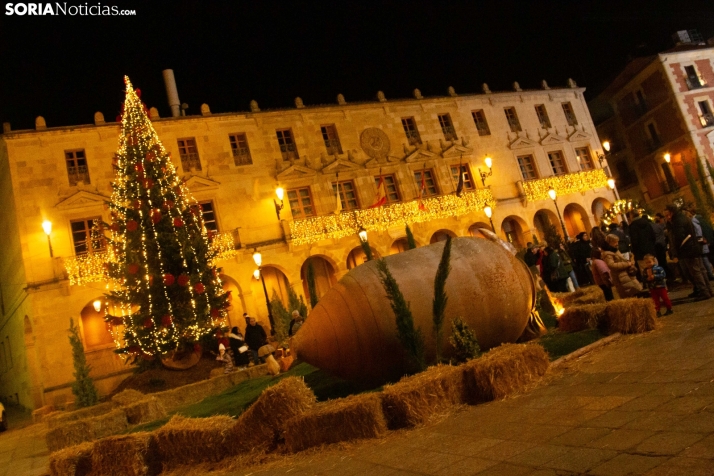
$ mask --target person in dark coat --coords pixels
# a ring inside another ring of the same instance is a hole
[[[656,256],[656,236],[650,220],[646,215],[641,215],[639,208],[632,211],[633,220],[629,225],[630,240],[633,253],[639,269],[642,270],[644,266],[644,256],[650,254]]]
[[[574,263],[574,267],[578,281],[582,285],[592,284],[593,281],[590,269],[590,261],[593,247],[592,246],[588,232],[581,232],[576,237],[576,241],[571,244],[571,252],[570,254]]]
[[[267,335],[263,327],[259,325],[254,317],[249,317],[248,324],[245,333],[245,341],[249,348],[249,349],[253,356],[253,360],[255,364],[259,364],[261,362],[258,354],[258,350],[267,343]]]
[[[230,348],[233,354],[233,357],[236,365],[241,366],[249,365],[250,360],[250,353],[245,348],[246,344],[243,336],[236,325],[234,326],[228,336]],[[242,348],[244,352],[240,352]]]
[[[694,286],[693,292],[690,296],[703,300],[710,299],[712,294],[701,257],[701,247],[697,240],[695,229],[690,219],[674,204],[668,204],[663,212],[667,221],[671,239],[670,254],[682,264]]]
[[[667,260],[667,248],[666,225],[664,217],[660,212],[655,215],[654,223],[650,223],[655,235],[655,256],[658,262],[658,265],[664,269],[666,275],[672,277],[673,275],[669,267]]]
[[[543,273],[543,277],[551,291],[558,292],[568,292],[567,285],[568,272],[562,259],[558,251],[551,247],[546,247],[545,252],[545,256],[543,260],[544,266]]]

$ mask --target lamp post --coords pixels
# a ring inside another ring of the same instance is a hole
[[[603,161],[606,161],[607,155],[611,149],[611,145],[609,141],[603,141],[602,146],[605,153],[596,153],[600,164],[600,168],[605,170],[607,176],[610,177],[611,175],[609,167],[609,164],[607,168],[603,167]]]
[[[284,207],[284,189],[281,187],[277,187],[275,191],[277,197],[280,202],[280,203],[274,199],[273,198],[274,202],[276,213],[278,220],[280,220],[280,213],[281,211]]]
[[[553,200],[556,208],[564,236],[565,240],[568,241],[569,239],[565,225],[560,211],[557,202],[557,193],[554,188],[550,188],[548,192],[549,197]]]
[[[50,221],[46,220],[42,222],[42,227],[47,237],[49,247],[50,257],[53,257],[53,249],[52,247],[50,235],[52,230],[52,224]]]
[[[263,288],[268,314],[269,321],[271,326],[271,335],[275,335],[275,326],[271,308],[271,306],[263,274],[262,273],[262,256],[260,252],[255,251],[253,255],[253,259],[258,269],[255,270],[253,274],[256,280],[260,279]]]
[[[485,187],[485,184],[486,178],[492,176],[492,161],[491,157],[487,156],[484,161],[488,169],[488,172],[482,172],[480,168],[478,168],[478,171],[482,181],[483,186]]]
[[[484,208],[484,212],[489,219],[492,230],[495,235],[496,231],[492,220],[492,209],[490,206],[486,205]]]
[[[360,241],[360,244],[367,258],[367,262],[373,259],[371,248],[368,241],[368,237],[366,229],[361,226],[358,232],[358,236]]]

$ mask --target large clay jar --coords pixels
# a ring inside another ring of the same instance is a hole
[[[299,358],[313,365],[344,378],[368,384],[380,383],[397,379],[409,369],[408,361],[398,340],[395,316],[380,280],[375,261],[370,261],[353,269],[322,297],[294,338],[293,345]],[[500,243],[486,239],[464,237],[452,239],[451,272],[446,283],[448,300],[443,327],[442,347],[446,358],[454,351],[448,342],[453,317],[461,317],[476,334],[480,346],[484,350],[509,342],[515,342],[524,331],[535,302],[535,287],[528,268]],[[432,310],[434,279],[444,246],[444,241],[390,256],[385,259],[405,298],[409,302],[416,328],[420,329],[425,341],[427,362],[434,362],[436,338],[433,325]]]

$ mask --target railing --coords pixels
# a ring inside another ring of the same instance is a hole
[[[338,139],[328,139],[324,141],[328,156],[329,155],[334,155],[342,153],[341,145]]]
[[[337,239],[351,235],[356,235],[361,227],[368,231],[377,230],[387,230],[391,228],[442,218],[460,216],[471,212],[482,211],[485,205],[495,206],[495,201],[490,189],[481,189],[463,193],[460,197],[453,194],[431,197],[423,199],[421,208],[418,200],[392,204],[375,208],[360,210],[356,210],[292,221],[290,225],[291,235],[293,244],[297,245],[313,243],[326,239]]]
[[[297,152],[296,145],[293,143],[289,144],[284,144],[280,145],[280,148],[282,155],[284,161],[295,160],[299,159]]]
[[[705,82],[701,80],[697,77],[686,77],[685,80],[689,90],[693,90],[703,88],[707,86]]]
[[[519,132],[522,130],[519,121],[515,119],[508,119],[508,122],[511,132]]]
[[[76,186],[78,182],[82,182],[86,184],[90,183],[88,171],[87,166],[67,166],[69,182],[71,186]]]
[[[712,114],[704,114],[700,116],[699,117],[700,121],[702,125],[702,127],[709,127],[714,125],[714,115]]]
[[[453,141],[457,140],[457,136],[455,130],[453,126],[442,126],[442,131],[446,140],[449,141]]]
[[[414,130],[410,131],[405,131],[406,136],[410,145],[420,145],[422,142],[419,134],[417,130]]]
[[[232,151],[235,165],[248,165],[252,164],[252,158],[250,152],[248,148],[234,148]]]
[[[199,155],[198,153],[186,153],[184,154],[180,154],[180,158],[184,171],[189,171],[192,169],[198,170],[202,170]]]
[[[603,169],[594,169],[596,170],[585,171],[520,182],[526,198],[529,202],[541,200],[550,199],[548,193],[551,188],[555,190],[558,197],[574,193],[583,192],[599,188],[606,187],[608,178]]]
[[[566,120],[569,126],[573,126],[578,125],[578,123],[576,117],[573,113],[570,113],[566,112],[565,114]]]

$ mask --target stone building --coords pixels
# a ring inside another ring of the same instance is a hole
[[[261,111],[255,101],[248,112],[214,114],[203,104],[200,115],[159,118],[156,109],[149,111],[156,129],[195,198],[202,204],[207,226],[217,232],[213,245],[220,247],[223,282],[233,292],[229,324],[244,327],[242,312],[249,312],[268,326],[265,294],[261,282],[254,278],[253,252],[260,251],[267,293],[286,300],[288,287],[306,296],[305,272],[308,259],[313,262],[319,295],[324,293],[351,268],[365,261],[356,232],[365,228],[375,255],[384,256],[406,249],[405,224],[409,223],[419,247],[453,236],[467,236],[477,227],[491,228],[518,247],[543,236],[543,227],[548,221],[560,228],[559,212],[569,236],[591,228],[613,199],[600,159],[600,144],[581,89],[571,79],[567,87],[524,90],[515,82],[513,91],[492,93],[485,84],[481,94],[458,95],[451,87],[445,97],[423,97],[417,89],[412,99],[390,100],[380,92],[374,102],[348,103],[341,94],[334,105],[307,106],[298,98],[293,109]],[[103,243],[88,237],[93,218],[108,220],[106,203],[114,175],[111,162],[118,143],[119,126],[96,113],[94,125],[49,127],[38,117],[35,130],[11,130],[7,124],[0,139],[0,199],[4,209],[1,216],[0,283],[2,291],[0,397],[32,408],[71,400],[72,365],[67,333],[70,317],[80,322],[87,357],[100,392],[110,392],[130,371],[113,350],[115,346],[103,319]],[[385,185],[386,205],[373,209],[380,179]],[[551,186],[557,193],[557,204],[547,196]],[[48,236],[41,226],[45,220],[53,224]],[[492,224],[484,211],[487,204],[492,210]],[[463,194],[455,195],[462,174]],[[284,190],[283,201],[276,196],[278,186]]]
[[[705,163],[714,164],[714,46],[701,42],[688,32],[677,32],[677,46],[657,55],[634,59],[590,105],[600,138],[612,144],[608,158],[622,198],[629,198],[649,205],[654,210],[661,210],[665,204],[677,199],[692,201],[684,165],[691,164],[693,173],[697,174],[697,160],[703,163],[708,187],[713,186]]]

